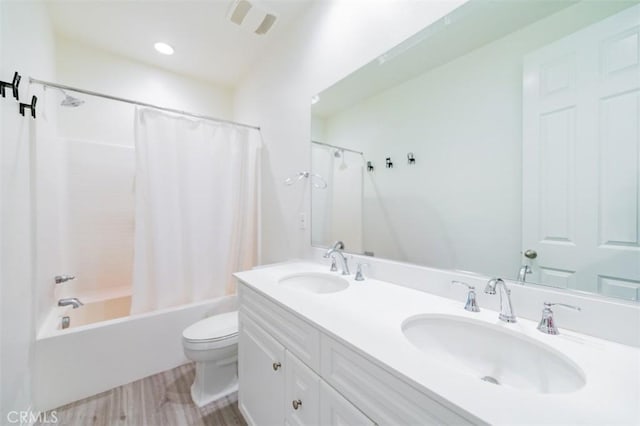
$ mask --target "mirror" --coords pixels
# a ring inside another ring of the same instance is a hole
[[[344,241],[346,251],[439,268],[467,271],[634,301],[640,300],[640,6],[635,2],[581,1],[536,1],[494,2],[473,0],[312,98],[312,170],[329,181],[326,189],[312,188],[312,245],[327,248],[337,239]]]

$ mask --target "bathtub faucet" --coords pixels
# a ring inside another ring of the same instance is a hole
[[[83,304],[78,298],[77,298],[63,298],[58,301],[58,306],[67,306],[72,305],[74,310],[75,309],[79,307],[84,305]]]

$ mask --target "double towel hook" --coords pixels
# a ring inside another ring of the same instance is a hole
[[[0,81],[0,94],[3,98],[6,97],[6,88],[11,88],[13,96],[16,100],[19,100],[19,91],[18,89],[21,77],[17,71],[14,74],[13,79],[11,83]]]
[[[32,99],[30,104],[20,103],[19,106],[19,111],[22,116],[26,115],[25,114],[25,109],[30,109],[32,118],[35,119],[36,117],[36,109],[35,109],[37,101],[37,97],[34,95]]]

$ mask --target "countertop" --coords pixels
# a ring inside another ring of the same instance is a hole
[[[328,265],[299,261],[272,265],[234,274],[237,278],[253,289],[301,316],[329,335],[346,343],[406,382],[449,407],[457,407],[489,424],[640,424],[640,349],[562,329],[562,324],[558,324],[561,335],[547,335],[537,331],[535,322],[520,317],[516,323],[508,324],[498,320],[498,312],[487,309],[474,313],[463,310],[464,300],[456,301],[370,278],[356,282],[353,275],[346,277],[350,284],[347,289],[333,293],[317,294],[295,290],[277,283],[280,279],[290,274],[305,272],[328,272]],[[523,334],[564,354],[582,369],[586,377],[586,384],[576,392],[545,394],[487,383],[440,362],[430,362],[429,357],[410,343],[401,330],[402,322],[411,316],[420,314],[436,314],[455,315],[503,327]]]

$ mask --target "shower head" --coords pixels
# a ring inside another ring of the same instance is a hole
[[[64,91],[64,90],[60,89],[63,94],[66,97],[61,101],[60,105],[66,107],[77,107],[83,104],[85,101],[81,99],[71,96]]]
[[[335,149],[333,154],[335,158],[340,158],[341,156],[341,150]]]

